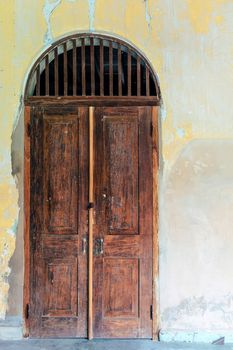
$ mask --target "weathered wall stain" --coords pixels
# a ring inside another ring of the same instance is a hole
[[[219,13],[221,9],[221,5],[226,4],[230,2],[229,0],[204,0],[206,1],[199,0],[191,1],[193,0],[189,0],[187,1],[188,7],[188,15],[190,19],[192,25],[195,31],[199,34],[206,34],[209,30],[211,23],[211,21],[213,25],[217,24],[218,25],[222,23],[223,19],[221,15],[219,15]]]
[[[144,52],[154,67],[159,77],[164,103],[161,113],[160,156],[160,197],[160,295],[161,327],[188,329],[198,323],[200,329],[206,329],[208,319],[210,327],[233,328],[231,292],[233,288],[233,278],[231,272],[233,250],[232,245],[233,175],[232,162],[233,112],[231,108],[233,79],[232,25],[233,5],[232,0],[159,0],[155,1],[137,0],[37,0],[17,0],[0,3],[1,22],[0,95],[1,104],[0,119],[0,292],[0,319],[7,315],[22,316],[23,258],[23,113],[21,96],[27,73],[43,48],[60,37],[74,32],[94,30],[119,36],[128,39]],[[218,315],[220,324],[214,322]],[[206,322],[201,318],[204,311]]]
[[[160,242],[161,254],[160,277],[160,286],[167,286],[160,290],[161,306],[161,324],[163,329],[175,328],[180,329],[223,329],[232,328],[233,320],[232,295],[233,276],[230,269],[233,251],[232,236],[233,185],[233,165],[232,161],[233,140],[192,140],[183,150],[174,164],[167,178],[163,178],[161,225]]]
[[[148,25],[149,30],[151,30],[151,22],[152,16],[149,9],[149,0],[143,0],[145,4],[145,15],[146,21]]]
[[[88,0],[89,6],[89,27],[92,32],[94,29],[94,24],[95,8],[95,2],[97,1],[93,0]]]
[[[61,0],[57,0],[53,1],[49,0],[45,0],[45,4],[43,9],[43,13],[46,21],[47,26],[47,30],[44,39],[44,44],[50,44],[53,39],[52,34],[51,28],[50,17],[56,8],[61,2]]]
[[[172,328],[176,324],[177,329],[198,330],[200,326],[200,317],[202,320],[202,329],[207,329],[205,330],[213,329],[217,330],[221,329],[222,325],[229,325],[229,329],[231,329],[233,320],[233,295],[229,293],[229,294],[221,296],[215,299],[209,299],[206,297],[201,296],[199,297],[192,297],[187,299],[183,299],[181,303],[175,307],[167,308],[163,313],[162,318],[162,322],[166,323],[167,329]]]

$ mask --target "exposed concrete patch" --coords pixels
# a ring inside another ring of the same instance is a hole
[[[89,8],[89,28],[91,31],[94,30],[94,26],[95,12],[95,5],[96,1],[94,0],[88,0]]]
[[[9,267],[11,271],[9,278],[8,307],[6,316],[9,320],[7,327],[11,327],[10,321],[13,316],[18,315],[18,317],[22,318],[23,302],[23,259],[24,261],[23,252],[23,246],[24,242],[23,235],[23,171],[24,167],[23,163],[24,153],[24,133],[23,124],[24,118],[23,99],[21,97],[19,106],[15,117],[12,135],[11,154],[12,173],[18,192],[18,215],[12,227],[8,230],[10,235],[14,235],[15,245],[15,250],[9,262]],[[16,332],[14,336],[18,336],[20,332],[17,327],[11,332]]]
[[[61,0],[49,1],[51,0],[46,0],[45,3],[43,10],[43,14],[45,18],[47,25],[47,29],[46,33],[44,37],[44,44],[46,45],[51,43],[53,39],[51,28],[50,18],[53,12],[56,8],[61,2]]]

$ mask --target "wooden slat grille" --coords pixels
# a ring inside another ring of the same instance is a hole
[[[134,96],[141,97],[150,97],[154,96],[160,101],[160,91],[157,79],[149,64],[143,56],[136,51],[130,46],[118,40],[103,36],[87,35],[82,37],[77,35],[76,37],[71,37],[58,43],[46,51],[42,57],[37,62],[32,70],[26,89],[26,97],[36,97],[83,96],[108,96],[121,97],[125,96],[129,98]]]

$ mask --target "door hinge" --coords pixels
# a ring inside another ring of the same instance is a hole
[[[150,305],[150,319],[153,320],[153,305]]]
[[[29,122],[27,125],[27,136],[30,137],[31,135],[31,126]]]
[[[25,318],[28,319],[29,319],[29,305],[27,302],[25,310]]]

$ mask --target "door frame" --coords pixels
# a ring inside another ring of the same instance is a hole
[[[152,220],[153,224],[152,231],[152,239],[153,243],[152,250],[152,269],[153,273],[152,280],[152,330],[152,340],[158,340],[159,324],[159,292],[158,287],[159,265],[158,218],[158,180],[159,158],[159,138],[158,125],[159,105],[152,99],[136,97],[137,98],[116,98],[106,99],[106,97],[100,99],[95,97],[82,99],[77,97],[68,99],[66,98],[37,98],[33,97],[33,99],[28,98],[25,102],[24,115],[24,276],[23,299],[23,337],[29,337],[29,322],[30,280],[30,195],[30,115],[32,107],[38,105],[44,106],[63,105],[79,106],[84,105],[91,107],[102,106],[100,107],[110,106],[114,107],[125,106],[152,106],[152,157],[153,181],[153,215]],[[92,330],[88,330],[88,338],[92,339]],[[90,320],[90,308],[88,313],[88,325]],[[89,249],[92,247],[90,243]],[[89,285],[87,289],[91,289]]]

